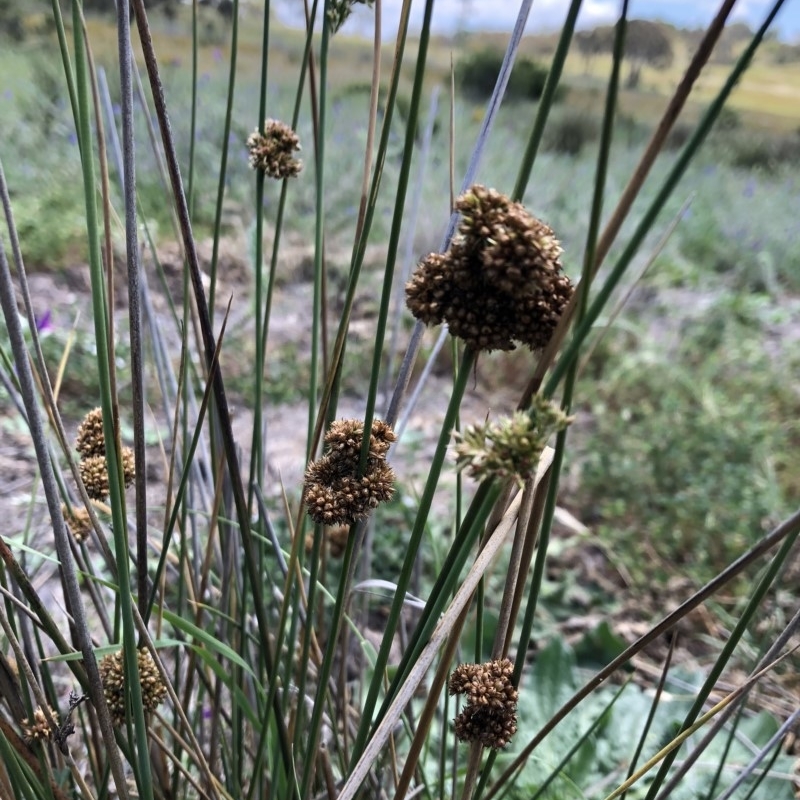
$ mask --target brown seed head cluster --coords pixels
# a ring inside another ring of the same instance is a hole
[[[372,7],[374,0],[331,0],[327,14],[330,24],[332,33],[336,33],[342,26],[351,14],[353,7],[358,3]]]
[[[99,407],[87,413],[79,427],[76,442],[76,448],[81,456],[79,470],[88,495],[93,500],[104,501],[109,495],[109,482],[107,466],[102,411]],[[122,460],[124,484],[127,489],[135,480],[135,458],[132,448],[122,446]]]
[[[324,539],[327,543],[329,552],[332,558],[340,558],[344,554],[350,533],[350,529],[349,525],[338,525],[334,527],[325,528],[324,533]],[[305,539],[305,551],[307,555],[311,555],[313,551],[314,539],[314,533],[308,533]]]
[[[280,121],[269,119],[265,122],[264,133],[257,129],[247,138],[247,144],[250,166],[254,169],[263,171],[270,178],[281,179],[298,175],[302,168],[303,164],[301,160],[294,158],[293,153],[300,150],[299,138],[292,128]]]
[[[356,520],[364,518],[380,503],[389,500],[393,493],[394,473],[385,458],[391,444],[396,438],[390,426],[378,419],[373,422],[366,468],[363,475],[359,475],[360,452],[364,426],[360,420],[340,420],[333,423],[325,437],[326,453],[322,458],[309,464],[305,476],[305,501],[309,515],[315,522],[332,526],[353,524]]]
[[[455,449],[457,470],[466,470],[469,475],[478,479],[490,477],[514,477],[520,485],[534,474],[547,441],[554,434],[564,429],[573,421],[573,417],[568,416],[556,405],[537,395],[529,411],[518,411],[512,416],[479,425],[470,425],[461,433],[456,432],[457,442]]]
[[[30,744],[37,741],[47,741],[53,738],[54,732],[48,720],[51,718],[58,724],[59,720],[58,715],[52,707],[48,706],[49,715],[43,710],[41,706],[37,706],[34,710],[32,717],[33,718],[22,720],[22,729],[25,740]]]
[[[123,651],[121,650],[102,658],[98,666],[103,685],[104,694],[111,714],[112,721],[115,726],[121,726],[125,723],[126,698],[128,694],[125,684]],[[145,712],[151,712],[162,702],[166,694],[166,688],[150,653],[146,648],[140,648],[137,653],[139,680],[141,687],[142,701]]]
[[[463,215],[457,233],[445,254],[432,253],[423,259],[406,287],[407,305],[416,318],[429,325],[447,323],[452,334],[461,338],[476,351],[512,350],[519,342],[539,351],[546,346],[573,291],[569,278],[562,271],[560,260],[562,249],[551,228],[500,192],[476,184],[456,201],[456,209]]]
[[[85,508],[74,507],[70,509],[64,504],[62,504],[62,515],[69,531],[78,543],[82,543],[88,538],[91,531],[91,523],[89,513]]]
[[[460,741],[479,741],[484,746],[498,749],[506,746],[517,729],[517,718],[516,714],[518,693],[511,681],[514,666],[508,658],[480,664],[460,664],[450,677],[449,688],[450,694],[466,694],[467,704],[455,720],[455,732]]]
[[[349,536],[349,527],[345,525],[341,525],[327,529],[326,534],[331,557],[336,558],[340,558],[344,554]]]

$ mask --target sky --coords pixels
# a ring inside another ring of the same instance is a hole
[[[434,0],[433,30],[443,33],[452,33],[461,26],[473,31],[488,30],[510,31],[516,19],[520,5],[519,0]],[[720,0],[629,0],[629,18],[661,19],[681,27],[705,27],[720,6]],[[560,29],[570,0],[533,0],[526,30],[530,33]],[[614,22],[618,15],[621,4],[619,0],[583,0],[578,26],[587,27]],[[772,27],[784,39],[800,42],[800,0],[786,0]],[[773,0],[738,0],[730,17],[731,21],[744,21],[754,29],[760,25],[773,4]],[[396,29],[402,0],[382,0],[383,27],[387,34]],[[372,31],[372,12],[356,4],[355,18],[347,22],[350,29],[358,28],[367,34]],[[419,26],[425,4],[423,0],[412,0],[412,24]]]

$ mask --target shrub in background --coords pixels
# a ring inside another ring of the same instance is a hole
[[[599,120],[589,112],[569,109],[563,109],[561,113],[554,115],[552,120],[545,133],[544,145],[548,150],[565,155],[574,156],[579,155],[585,146],[594,142],[598,139],[600,127]]]
[[[463,94],[473,100],[482,102],[491,96],[500,73],[504,55],[501,51],[486,48],[463,58],[456,67],[457,79]],[[541,97],[548,74],[547,68],[525,57],[517,57],[510,76],[505,97],[512,101],[537,100]],[[557,94],[558,99],[563,99],[565,92],[563,88]]]

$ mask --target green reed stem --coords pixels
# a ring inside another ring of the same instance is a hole
[[[393,217],[388,246],[381,301],[376,327],[372,366],[366,405],[363,437],[359,465],[359,475],[366,470],[370,444],[370,433],[374,415],[381,369],[387,323],[393,294],[394,274],[400,237],[404,219],[405,205],[414,147],[427,57],[434,0],[427,0],[420,34],[419,47],[406,130],[405,144],[395,200]]]
[[[339,637],[348,591],[348,580],[358,534],[358,530],[351,530],[342,562],[341,575],[322,665],[319,672],[311,719],[309,726],[305,733],[307,738],[304,753],[304,764],[299,797],[304,800],[310,797],[311,783],[316,765],[318,744],[326,696],[335,653],[339,645]],[[360,527],[366,523],[358,522],[355,527]],[[329,28],[327,17],[323,26]]]
[[[327,117],[328,59],[331,33],[328,15],[331,0],[325,0],[319,62],[319,82],[318,125],[319,133],[316,143],[316,157],[315,162],[316,174],[314,275],[312,314],[307,446],[307,459],[311,459],[313,455],[315,423],[317,419],[317,401],[318,397],[320,352],[322,347],[321,336],[321,328],[323,308],[324,254],[325,238],[324,233],[325,211],[324,198],[326,121]]]
[[[744,610],[730,634],[720,654],[699,691],[676,736],[691,727],[703,709],[705,703],[748,627],[754,618],[762,601],[787,559],[798,538],[800,531],[794,531],[784,539],[778,552],[773,558],[763,576],[756,586]],[[671,767],[677,757],[680,748],[675,748],[664,759],[655,778],[651,784],[645,800],[653,800],[664,782]]]
[[[130,16],[128,0],[119,0],[117,8],[118,55],[120,71],[122,130],[123,189],[125,204],[125,233],[128,282],[129,335],[131,351],[131,406],[134,434],[134,459],[135,467],[137,590],[139,612],[144,617],[147,611],[148,578],[147,573],[147,480],[144,409],[145,401],[140,277],[141,265],[139,257],[136,187],[135,150],[133,124],[132,62],[133,58],[130,43]]]
[[[559,39],[542,93],[532,131],[520,167],[516,184],[511,198],[520,202],[523,198],[545,129],[549,114],[553,106],[556,92],[570,46],[582,0],[572,0]]]
[[[230,139],[237,70],[239,15],[239,0],[233,0],[231,12],[231,50],[228,83],[226,95],[226,107],[222,133],[221,144],[220,167],[214,220],[212,253],[209,269],[209,315],[212,328],[214,321],[218,263],[222,221],[222,215],[226,184],[228,159],[230,146]]]
[[[129,543],[121,459],[114,422],[114,398],[112,394],[112,379],[107,355],[110,347],[107,332],[107,304],[102,263],[99,246],[99,233],[95,195],[95,183],[88,99],[86,66],[79,3],[73,3],[73,17],[78,107],[78,135],[82,142],[81,148],[89,250],[89,257],[100,397],[103,414],[103,423],[116,563],[125,679],[131,702],[126,708],[126,720],[131,724],[136,745],[131,763],[140,795],[146,800],[153,799],[147,731],[142,700],[142,688],[139,680],[135,625],[133,619],[133,599],[131,590],[128,548]]]
[[[391,125],[400,77],[400,69],[406,42],[410,16],[410,2],[403,2],[396,43],[393,69],[386,98],[384,116],[370,191],[366,204],[360,236],[353,251],[347,288],[326,380],[319,406],[319,411],[310,447],[315,447],[319,440],[324,422],[335,415],[335,400],[338,396],[342,364],[351,314],[369,236],[377,207],[377,201],[387,155],[391,131]]]
[[[190,217],[194,216],[194,182],[197,120],[198,40],[198,0],[192,0],[192,42],[191,81],[190,128],[189,135],[189,158],[187,174],[187,197]]]
[[[705,139],[729,96],[746,70],[784,0],[777,0],[768,16],[736,63],[724,84],[704,114],[655,197],[641,219],[623,252],[596,296],[555,365],[543,390],[544,396],[551,397],[574,359],[578,356],[579,350],[637,252],[664,206]]]
[[[263,229],[264,223],[263,202],[266,176],[262,169],[256,171],[254,267],[255,271],[255,362],[253,392],[253,430],[248,491],[248,509],[252,506],[253,484],[256,480],[260,485],[263,475],[263,391],[266,335],[262,332],[263,319],[261,311],[264,291],[263,258]],[[259,106],[257,127],[263,135],[266,125],[266,109],[268,85],[268,74],[271,8],[268,2],[264,4],[262,28],[262,41]]]
[[[351,770],[363,751],[380,689],[382,684],[392,642],[400,617],[406,594],[413,572],[413,567],[426,525],[432,503],[439,481],[452,430],[475,359],[475,352],[468,347],[464,353],[442,426],[436,448],[431,461],[430,470],[419,504],[416,518],[409,540],[405,557],[397,583],[393,600],[363,710],[358,732],[354,741],[350,762]]]

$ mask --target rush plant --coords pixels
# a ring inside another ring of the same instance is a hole
[[[799,615],[761,637],[765,604],[786,586],[800,524],[798,511],[734,554],[707,584],[676,599],[628,645],[611,636],[592,673],[581,672],[567,644],[537,642],[565,460],[588,382],[580,373],[643,246],[661,229],[662,214],[784,3],[775,1],[665,169],[652,170],[725,28],[736,0],[722,1],[611,209],[607,185],[628,16],[628,0],[621,1],[591,179],[574,188],[589,222],[582,246],[567,254],[536,193],[548,180],[548,159],[538,157],[573,40],[581,0],[570,1],[538,104],[514,112],[524,119],[524,145],[493,162],[488,145],[505,135],[496,124],[532,2],[523,0],[465,172],[435,186],[444,234],[435,252],[415,252],[413,222],[421,216],[427,162],[448,162],[462,131],[435,137],[436,113],[423,113],[423,92],[442,76],[431,65],[433,0],[424,0],[419,36],[409,36],[410,0],[404,1],[391,64],[384,64],[381,3],[368,3],[374,23],[369,100],[342,140],[331,128],[337,54],[346,51],[352,0],[317,0],[305,6],[306,32],[277,31],[269,1],[259,17],[237,0],[228,3],[228,64],[224,109],[214,108],[219,159],[215,190],[198,170],[204,35],[196,2],[190,11],[192,88],[188,125],[176,126],[165,76],[178,68],[143,0],[117,0],[118,114],[111,111],[93,52],[108,44],[75,0],[66,19],[53,0],[52,20],[83,178],[70,194],[83,219],[97,380],[86,386],[83,420],[64,419],[52,362],[43,353],[14,205],[41,191],[35,182],[11,187],[0,169],[5,226],[0,241],[3,388],[36,459],[28,522],[0,531],[0,797],[219,799],[593,797],[727,796],[743,784],[753,797],[789,798],[794,794],[782,736],[799,714],[796,696],[783,717],[753,716],[744,701],[791,657]],[[671,639],[688,616],[744,573],[750,584],[701,675],[672,685],[669,655],[654,674],[635,670],[644,649]],[[137,191],[143,145],[135,130],[150,130],[148,161],[163,178],[163,219],[174,225],[184,263],[176,276],[163,267]],[[246,235],[252,270],[245,299],[230,297],[220,253],[231,179],[250,206]],[[276,319],[290,230],[305,232],[311,255],[299,335],[290,347]],[[524,374],[515,408],[467,419],[464,398],[490,362],[496,375],[516,348],[515,372]],[[211,256],[201,260],[194,224],[213,210]],[[271,381],[304,381],[276,418]],[[241,60],[257,48],[258,92],[242,84]],[[420,416],[413,413],[418,396],[435,381],[440,402]],[[271,90],[277,69],[295,88],[289,104]],[[446,380],[432,374],[445,346],[453,364]],[[605,440],[602,458],[612,463],[630,448]],[[340,162],[354,139],[360,143],[360,165]],[[335,273],[329,254],[344,250],[346,266]],[[47,514],[47,538],[35,531],[40,508]],[[127,338],[124,369],[115,345],[123,330]],[[237,377],[237,395],[229,395],[228,364]],[[302,352],[297,368],[276,358]],[[294,468],[274,466],[288,451]],[[256,101],[236,105],[241,90]]]

